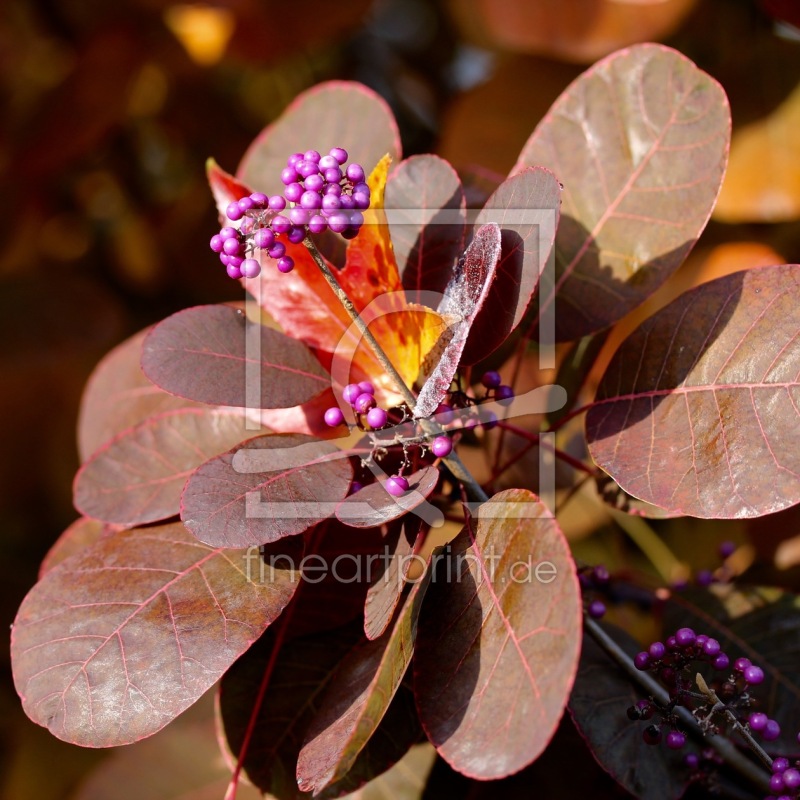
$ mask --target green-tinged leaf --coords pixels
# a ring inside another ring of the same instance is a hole
[[[739,518],[766,515],[800,502],[800,449],[796,446],[800,412],[800,265],[782,265],[735,273],[690,290],[642,324],[618,349],[601,381],[585,424],[592,458],[631,495],[672,513],[708,518]]]
[[[658,44],[642,44],[612,54],[589,69],[566,89],[528,140],[513,171],[541,163],[554,171],[564,185],[562,217],[556,240],[556,282],[540,300],[539,314],[551,309],[555,289],[555,327],[557,340],[573,340],[608,327],[653,293],[683,261],[708,221],[721,185],[727,161],[731,124],[728,102],[723,88],[682,54]]]
[[[344,800],[388,800],[420,800],[423,796],[428,776],[436,759],[436,751],[428,742],[413,745],[409,752],[389,770],[354,792],[345,796]]]
[[[627,717],[626,710],[645,696],[611,660],[588,634],[584,634],[580,663],[568,707],[573,720],[598,763],[629,792],[636,797],[651,800],[679,800],[686,788],[690,771],[681,763],[684,753],[646,744],[641,736],[648,722],[644,721],[633,722]],[[642,648],[623,630],[608,626],[605,631],[632,657]]]
[[[178,312],[157,325],[147,336],[142,347],[142,368],[149,379],[167,392],[206,404],[260,408],[287,408],[304,403],[330,387],[330,378],[308,348],[301,342],[277,331],[249,320],[243,310],[224,305],[197,306]]]
[[[300,788],[315,794],[347,775],[358,755],[376,731],[401,683],[414,651],[419,612],[429,579],[429,561],[425,572],[413,585],[392,628],[378,639],[363,644],[350,651],[338,667],[326,690],[317,713],[309,726],[297,763],[297,778]]]
[[[482,780],[496,779],[518,771],[538,758],[552,737],[564,710],[577,668],[581,622],[581,601],[575,568],[565,538],[548,510],[530,491],[508,489],[480,506],[435,568],[420,619],[414,671],[415,692],[422,725],[441,756],[459,772]]]
[[[380,96],[359,82],[329,81],[320,84],[299,95],[286,109],[277,121],[266,128],[252,143],[237,170],[237,178],[255,189],[269,194],[282,193],[285,188],[280,180],[280,172],[286,165],[287,158],[294,153],[314,149],[324,154],[334,147],[343,147],[348,153],[352,162],[360,163],[368,174],[386,153],[397,159],[400,155],[399,132],[390,108]]]
[[[184,488],[181,503],[181,519],[198,539],[213,546],[230,547],[246,547],[272,542],[284,537],[301,533],[333,514],[338,503],[346,496],[352,477],[352,466],[335,445],[300,434],[264,435],[248,440],[224,455],[209,460],[194,472]]]
[[[309,727],[319,709],[321,699],[339,663],[363,636],[359,623],[324,633],[290,640],[282,645],[260,706],[255,702],[273,646],[273,638],[269,633],[228,671],[220,686],[219,705],[222,724],[232,759],[240,752],[252,713],[256,713],[252,735],[244,762],[245,773],[254,785],[280,800],[311,797],[297,787],[295,776],[298,755]],[[386,770],[406,753],[420,733],[408,692],[402,689],[393,703],[382,725],[355,762],[347,778],[324,791],[321,796],[327,798],[338,797],[357,788]]]
[[[246,431],[245,418],[241,413],[212,409],[187,408],[159,414],[122,433],[100,449],[85,463],[76,476],[74,488],[74,502],[77,509],[88,516],[108,522],[129,526],[161,520],[178,515],[182,490],[190,474],[206,460],[226,451],[239,442],[252,436],[253,431]]]
[[[153,384],[143,373],[140,365],[142,345],[149,328],[123,342],[106,355],[94,370],[84,390],[78,423],[78,444],[81,458],[84,462],[92,453],[115,436],[156,414],[175,409],[200,406],[182,398],[169,394]]]
[[[47,573],[25,598],[12,628],[11,652],[15,686],[28,716],[61,739],[84,746],[105,747],[130,743],[151,735],[193,704],[262,633],[286,605],[297,587],[290,572],[276,569],[271,583],[252,582],[247,573],[249,565],[242,552],[213,549],[198,542],[180,523],[165,526],[111,533]]]

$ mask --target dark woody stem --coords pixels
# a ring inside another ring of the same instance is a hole
[[[303,242],[332,290],[353,322],[356,326],[410,409],[416,407],[416,397],[396,369],[339,283],[335,275],[324,260],[310,237],[306,236]],[[454,477],[465,486],[470,496],[477,501],[485,503],[489,498],[454,451],[443,460]],[[444,433],[440,426],[431,420],[422,419],[419,423],[424,432],[430,437]]]

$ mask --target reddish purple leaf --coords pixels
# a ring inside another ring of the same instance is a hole
[[[114,525],[85,517],[81,517],[64,530],[45,556],[39,568],[38,579],[41,580],[45,574],[68,558],[72,556],[98,541],[105,536],[122,529],[123,526]]]
[[[157,325],[146,337],[142,350],[142,368],[149,379],[168,392],[200,402],[215,405],[269,408],[286,408],[306,402],[330,387],[330,378],[308,348],[301,342],[277,331],[249,320],[243,310],[223,305],[211,305],[191,308],[178,312]]]
[[[165,526],[111,533],[47,573],[25,598],[12,629],[11,651],[15,685],[28,715],[59,738],[82,746],[103,747],[131,743],[156,732],[196,701],[230,666],[281,612],[296,589],[291,573],[275,569],[272,582],[264,584],[249,581],[242,553],[209,548],[196,540],[180,523]]]
[[[460,773],[486,781],[515,773],[535,760],[547,746],[563,713],[577,669],[582,618],[580,591],[568,544],[548,509],[529,491],[512,489],[499,493],[478,508],[475,516],[450,545],[445,559],[436,565],[419,622],[418,644],[414,661],[414,685],[422,725],[441,756]]]
[[[497,223],[502,231],[502,253],[497,268],[497,275],[482,312],[475,321],[462,358],[462,365],[472,365],[486,357],[502,344],[521,322],[535,292],[552,249],[558,223],[562,189],[556,178],[548,169],[537,167],[524,170],[503,182],[490,197],[476,219],[476,226],[488,223]]]
[[[156,414],[178,408],[200,407],[194,403],[167,393],[149,381],[140,367],[142,342],[150,329],[146,329],[123,342],[105,356],[92,373],[83,394],[78,425],[78,443],[81,457],[83,461],[114,436]]]
[[[413,543],[408,539],[407,530],[412,523],[407,523],[393,532],[385,545],[383,569],[380,573],[371,577],[372,581],[367,593],[364,606],[364,629],[367,639],[374,640],[382,635],[391,621],[404,589],[406,577],[412,564],[416,559],[423,560],[417,554],[425,538],[423,527],[424,523],[419,524],[420,529]]]
[[[319,708],[321,698],[342,658],[352,649],[361,634],[360,625],[354,624],[337,630],[284,642],[280,649],[273,672],[257,714],[244,765],[247,776],[259,789],[281,800],[300,800],[309,796],[298,788],[295,777],[298,755],[307,731]],[[404,755],[421,733],[413,711],[413,703],[407,690],[401,690],[380,727],[343,780],[323,791],[320,797],[331,798],[343,795],[383,772]],[[273,637],[268,633],[224,675],[220,686],[219,703],[221,721],[231,754],[239,754],[254,709],[267,662],[272,652]]]
[[[292,153],[314,149],[326,154],[332,147],[344,147],[353,161],[360,163],[368,175],[385,153],[399,159],[401,149],[399,133],[391,110],[382,98],[362,84],[342,81],[329,81],[318,85],[298,96],[286,109],[277,121],[266,128],[252,143],[237,170],[237,178],[255,189],[270,194],[283,193],[284,187],[280,180],[280,173]]]
[[[708,518],[758,517],[800,502],[800,450],[795,446],[800,414],[800,266],[784,265],[740,272],[706,283],[688,292],[647,320],[622,344],[607,368],[585,422],[591,457],[631,495],[673,513]]]
[[[181,517],[184,523],[202,542],[218,547],[248,547],[276,541],[284,537],[301,533],[333,514],[338,503],[346,496],[352,477],[352,466],[335,445],[302,434],[280,434],[255,437],[223,455],[209,460],[195,471],[187,483],[182,496]]]
[[[401,162],[390,175],[386,185],[384,203],[395,256],[408,297],[411,301],[430,305],[420,293],[425,292],[443,292],[451,277],[454,266],[464,250],[466,219],[465,197],[459,176],[448,162],[434,155],[428,154],[411,157]]]
[[[338,505],[335,512],[338,519],[348,526],[359,528],[377,527],[397,519],[419,507],[434,490],[437,484],[439,476],[438,467],[429,466],[407,476],[409,490],[399,498],[390,495],[381,481],[368,485],[346,499]]]
[[[489,223],[479,228],[455,270],[437,310],[449,324],[433,353],[426,360],[437,359],[417,398],[414,414],[418,419],[431,416],[449,391],[473,324],[490,292],[501,250],[501,232],[497,223]]]
[[[108,522],[131,526],[165,519],[179,514],[182,489],[192,472],[205,461],[228,450],[241,441],[252,436],[252,431],[245,430],[245,418],[241,413],[214,409],[200,409],[188,408],[157,415],[122,433],[95,453],[76,474],[74,489],[75,507],[85,515]]]
[[[377,729],[398,689],[413,655],[419,612],[429,579],[429,561],[425,573],[414,584],[392,629],[378,639],[363,644],[350,651],[337,668],[321,700],[320,707],[310,724],[297,763],[297,778],[299,787],[316,795],[324,788],[346,776],[358,756]]]
[[[727,161],[731,124],[728,102],[723,88],[682,54],[661,45],[647,43],[622,50],[597,63],[566,89],[525,144],[514,171],[536,163],[552,168],[564,185],[562,221],[556,238],[556,285],[543,286],[540,313],[551,306],[555,289],[555,327],[557,340],[572,340],[603,329],[618,320],[652,294],[683,261],[708,221],[720,188]]]
[[[646,696],[613,663],[591,637],[585,634],[578,671],[568,707],[573,720],[598,763],[634,797],[650,800],[678,800],[685,791],[689,772],[682,762],[684,753],[646,744],[641,736],[647,722],[630,722],[625,710]],[[630,636],[620,629],[613,628],[606,631],[633,657],[642,648]]]

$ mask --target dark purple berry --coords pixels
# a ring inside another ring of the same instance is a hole
[[[695,583],[699,586],[703,587],[707,587],[711,585],[714,581],[714,577],[711,571],[707,570],[699,570],[695,576]]]
[[[774,759],[771,768],[773,773],[781,773],[790,767],[790,763],[788,759],[784,757],[779,757]]]
[[[499,372],[492,370],[484,373],[481,378],[482,385],[487,388],[498,388],[502,383],[502,379]]]
[[[357,481],[352,481],[350,488],[350,494],[355,494],[363,488],[363,484]]]
[[[649,725],[643,732],[643,739],[646,744],[651,745],[658,745],[661,741],[662,736],[660,727],[657,725]]]
[[[770,779],[770,790],[776,794],[780,794],[784,790],[785,786],[783,776],[784,773],[774,773]]]
[[[592,573],[593,580],[600,585],[604,585],[608,583],[610,579],[610,574],[607,568],[602,564],[594,566]]]
[[[710,657],[716,657],[721,651],[721,645],[715,638],[707,638],[702,647],[704,654]]]
[[[641,671],[645,671],[649,668],[651,661],[650,655],[647,652],[643,651],[638,653],[634,658],[634,664],[637,669]]]
[[[769,719],[761,735],[765,741],[774,741],[780,737],[781,730],[779,724],[776,720]]]
[[[409,482],[402,476],[392,476],[386,480],[385,487],[387,492],[393,496],[398,497],[402,496],[409,488]]]
[[[362,381],[357,384],[361,392],[362,393],[366,393],[371,395],[375,395],[375,388],[373,384],[369,381]]]
[[[782,774],[785,787],[790,790],[794,790],[800,787],[800,770],[793,768],[787,768]]]
[[[294,227],[285,235],[288,241],[294,244],[298,244],[304,240],[305,236],[305,230],[301,227]]]
[[[666,744],[668,748],[676,750],[682,748],[686,742],[686,736],[682,732],[675,730],[668,732],[666,739]]]
[[[386,425],[388,418],[387,411],[378,407],[376,407],[369,410],[366,417],[367,423],[371,428],[376,429],[382,428]]]
[[[336,427],[342,424],[345,420],[344,414],[339,407],[333,407],[326,410],[324,417],[325,423],[331,427]]]
[[[649,648],[648,652],[651,658],[655,660],[659,660],[665,656],[666,652],[666,647],[662,642],[658,641],[652,643]]]
[[[498,423],[498,419],[497,415],[493,412],[482,412],[482,418],[483,422],[481,424],[485,430],[490,430],[496,427]]]
[[[696,769],[699,765],[699,759],[696,753],[689,753],[684,756],[683,762],[685,766],[692,770]]]
[[[695,643],[696,637],[695,632],[691,628],[686,627],[678,629],[675,634],[675,640],[677,645],[682,648],[690,646]]]
[[[437,406],[435,413],[436,421],[443,425],[451,423],[455,417],[455,413],[452,407],[446,403],[442,403]]]
[[[626,714],[629,720],[634,721],[641,719],[641,712],[637,706],[631,706],[626,710]]]
[[[679,649],[674,635],[667,638],[666,643],[668,650],[673,651]]]
[[[497,401],[501,403],[513,399],[515,395],[513,388],[507,385],[500,385],[495,390],[494,396]]]
[[[748,719],[748,723],[751,729],[751,730],[759,732],[765,729],[768,722],[768,718],[766,714],[759,712],[754,712],[749,715]]]
[[[431,444],[431,450],[434,455],[439,458],[443,458],[449,455],[452,451],[453,447],[451,439],[445,435],[435,437]]]
[[[261,273],[261,267],[258,261],[249,257],[243,261],[240,267],[240,270],[243,277],[248,278],[255,278]]]
[[[712,663],[713,668],[720,671],[728,670],[730,666],[730,660],[727,654],[721,653],[715,657]]]
[[[286,274],[292,271],[294,267],[295,263],[293,259],[289,256],[284,256],[277,260],[277,268],[281,273]]]
[[[761,684],[764,679],[764,671],[759,667],[751,664],[751,665],[745,668],[743,672],[743,677],[748,684],[755,685]]]
[[[361,393],[356,399],[353,406],[357,413],[362,414],[366,414],[369,410],[375,406],[375,399],[373,395],[366,393]]]
[[[743,657],[737,659],[734,664],[734,670],[738,672],[743,673],[747,667],[751,666],[751,661],[748,659]]]
[[[268,249],[268,253],[270,257],[274,259],[278,259],[284,256],[286,251],[285,245],[281,242],[278,241]]]
[[[637,708],[639,709],[641,718],[647,720],[652,718],[655,710],[652,703],[648,700],[644,699],[637,702]]]
[[[345,386],[342,393],[343,398],[349,405],[353,406],[357,398],[362,394],[362,390],[358,384],[353,383]]]
[[[718,551],[721,558],[726,559],[734,553],[736,549],[736,544],[731,541],[723,541],[719,546]]]
[[[324,169],[323,174],[324,180],[330,183],[338,183],[342,177],[342,173],[340,168],[338,166],[334,167],[329,167]]]
[[[607,609],[604,603],[598,600],[591,601],[587,608],[587,612],[590,617],[594,619],[601,619],[605,614]]]

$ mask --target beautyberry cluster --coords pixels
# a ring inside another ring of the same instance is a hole
[[[800,760],[791,761],[783,756],[773,759],[772,766],[772,774],[770,780],[770,790],[773,794],[769,795],[765,800],[795,800],[800,794]],[[798,742],[800,742],[800,734],[798,734]]]
[[[592,600],[592,595],[599,591],[603,591],[607,588],[610,578],[609,570],[603,565],[597,565],[593,567],[585,567],[580,569],[578,575],[579,581],[582,591],[585,610],[589,617],[596,619],[602,618],[607,610],[605,603],[595,596]]]
[[[230,277],[235,279],[257,277],[261,271],[260,261],[255,257],[257,250],[264,251],[277,262],[277,269],[286,274],[294,268],[294,260],[286,252],[286,246],[281,237],[293,244],[300,244],[307,234],[318,234],[330,229],[348,239],[355,237],[364,223],[363,211],[370,207],[371,197],[364,170],[360,164],[352,163],[344,168],[349,156],[343,148],[335,147],[325,156],[314,150],[292,154],[280,176],[285,187],[283,195],[270,196],[257,192],[230,203],[225,211],[230,222],[239,222],[239,227],[225,226],[210,240],[210,248],[218,254]]]

